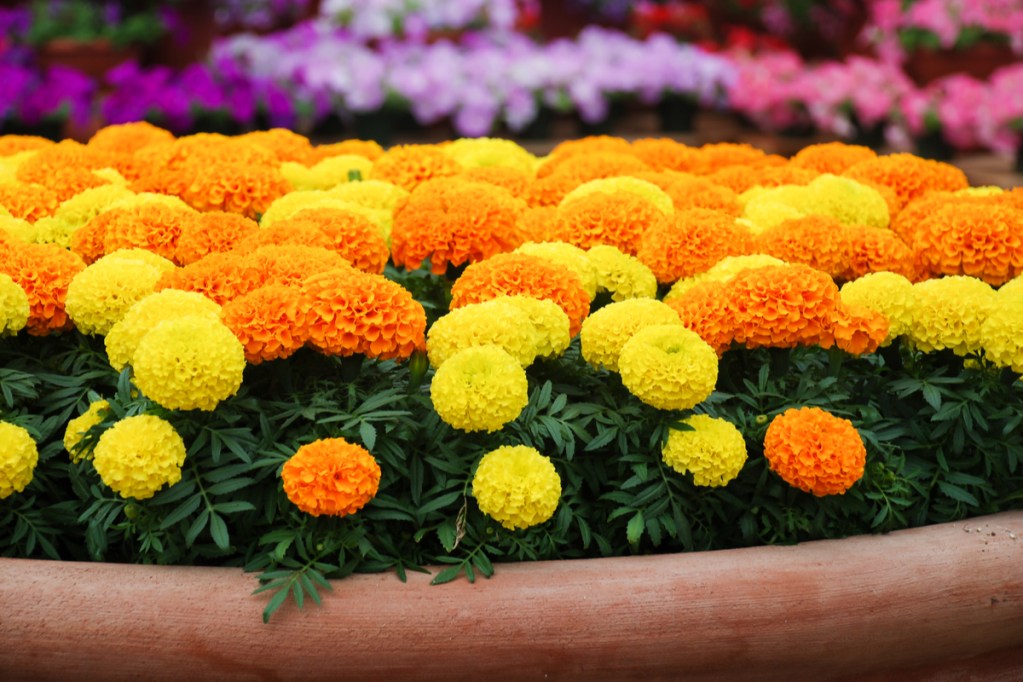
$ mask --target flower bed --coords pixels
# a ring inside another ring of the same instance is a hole
[[[426,565],[446,565],[431,582],[492,575],[495,561],[604,557],[785,544],[942,523],[1020,507],[1021,335],[1023,204],[1020,191],[968,187],[964,173],[951,165],[835,143],[806,148],[788,160],[747,146],[596,137],[566,142],[541,159],[506,140],[459,140],[434,146],[380,147],[356,140],[318,147],[291,131],[179,138],[144,123],[102,129],[87,145],[1,137],[0,274],[3,436],[0,440],[0,536],[6,557],[245,567],[270,591],[267,618],[289,598],[317,601],[328,578],[393,570],[402,578]]]

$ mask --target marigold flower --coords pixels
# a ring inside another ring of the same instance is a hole
[[[681,410],[690,409],[707,398],[715,388],[718,372],[718,357],[715,351],[694,332],[680,325],[651,325],[638,331],[623,345],[618,361],[620,375],[626,388],[644,403],[663,410]]]
[[[318,145],[314,146],[310,157],[310,163],[315,163],[326,158],[343,155],[358,155],[373,161],[383,155],[384,151],[380,144],[372,140],[349,139],[334,143]]]
[[[326,237],[325,247],[337,253],[359,270],[378,274],[382,274],[390,257],[388,246],[379,228],[364,216],[354,212],[335,208],[320,207],[300,210],[289,218],[276,222],[271,228],[290,229],[299,233],[313,227]]]
[[[39,336],[71,329],[71,322],[64,307],[69,284],[74,277],[85,268],[85,263],[76,255],[60,247],[50,244],[19,244],[5,255],[0,250],[0,272],[8,275],[23,289],[29,300],[30,311],[26,328],[29,334]]]
[[[938,279],[927,280],[913,284],[913,309],[907,337],[910,343],[924,352],[948,349],[961,356],[980,351],[982,346],[981,327],[997,303],[995,291],[982,280],[965,276],[949,276]]]
[[[888,319],[890,326],[883,345],[890,344],[893,339],[908,332],[912,318],[914,303],[913,284],[904,276],[891,272],[878,272],[867,274],[853,281],[849,281],[842,285],[840,292],[843,303],[850,306],[861,306],[877,312]]]
[[[554,301],[526,296],[506,296],[491,300],[501,301],[518,308],[525,313],[535,333],[536,353],[537,357],[553,357],[560,356],[569,346],[571,342],[569,331],[569,319],[563,309]]]
[[[595,193],[615,194],[620,193],[630,193],[648,201],[667,216],[673,215],[675,211],[671,197],[656,185],[650,182],[634,177],[623,176],[592,180],[581,184],[566,195],[558,206],[562,206]]]
[[[743,207],[737,194],[729,188],[716,184],[705,178],[683,173],[666,172],[656,173],[643,172],[633,176],[659,186],[671,199],[676,210],[679,211],[694,208],[700,208],[722,212],[737,218],[743,214]]]
[[[787,162],[783,159],[771,160],[765,152],[746,143],[712,143],[703,145],[695,150],[696,152],[687,171],[698,175],[709,175],[723,168],[731,166],[740,166],[755,167],[772,164],[777,166]]]
[[[861,437],[851,422],[816,407],[791,408],[773,419],[767,430],[764,443],[764,453],[770,467],[788,484],[819,497],[834,494],[843,494],[863,476],[866,459],[866,451]]]
[[[0,135],[0,157],[11,156],[22,152],[36,150],[55,145],[54,141],[39,136],[27,135],[8,134],[6,135]]]
[[[764,346],[785,348],[803,345],[813,345],[830,340],[831,329],[839,302],[838,288],[829,275],[804,265],[795,264],[759,268],[742,272],[729,280],[727,286],[736,332],[735,340],[751,348]]]
[[[93,464],[104,483],[123,498],[147,499],[151,497],[165,485],[171,486],[181,480],[181,469],[186,457],[186,449],[183,440],[170,423],[154,415],[139,415],[125,418],[113,425],[100,436],[93,453]]]
[[[496,167],[511,168],[531,175],[536,160],[535,156],[513,141],[499,138],[461,138],[441,147],[442,151],[465,168],[485,168]]]
[[[365,448],[341,438],[326,438],[301,446],[285,463],[281,472],[284,490],[289,500],[302,511],[313,516],[328,515],[341,517],[356,513],[366,505],[377,493],[382,472],[375,459]]]
[[[726,485],[739,475],[747,458],[746,442],[741,432],[729,421],[700,414],[690,416],[684,421],[692,430],[669,429],[668,435],[661,452],[663,461],[680,474],[692,472],[694,485],[705,487],[718,487]]]
[[[564,140],[555,145],[548,156],[541,160],[538,172],[541,176],[550,174],[557,168],[558,164],[572,158],[602,154],[609,154],[629,155],[633,153],[632,146],[628,141],[620,137],[604,135],[593,135],[579,138]]]
[[[6,215],[0,215],[0,235],[5,235],[23,243],[32,243],[37,241],[36,237],[38,229],[35,225],[26,221]]]
[[[545,242],[555,239],[558,210],[556,206],[540,206],[538,207],[528,207],[521,215],[519,222],[519,228],[524,240],[528,242]]]
[[[566,268],[575,274],[579,279],[591,300],[596,296],[598,274],[596,268],[589,258],[586,251],[568,243],[553,241],[547,242],[527,242],[517,247],[513,252],[542,257],[554,264]]]
[[[135,383],[142,392],[153,401],[168,409],[212,411],[222,401],[234,395],[241,386],[245,360],[242,344],[224,324],[204,316],[191,315],[167,320],[159,323],[143,336],[132,357]]]
[[[391,148],[374,161],[369,178],[389,182],[409,191],[413,190],[427,180],[458,175],[463,166],[445,153],[442,149],[425,145],[399,145]]]
[[[360,353],[370,357],[385,359],[410,357],[416,350],[425,348],[426,317],[424,308],[401,286],[378,275],[362,272],[349,266],[312,275],[302,282],[301,291],[308,307],[307,325],[311,344],[323,353],[345,356]]]
[[[144,336],[160,322],[187,316],[200,316],[214,322],[220,320],[221,306],[199,293],[174,289],[168,289],[147,296],[131,306],[121,319],[110,329],[105,338],[105,347],[110,365],[119,373],[127,364],[132,364],[135,351]]]
[[[487,167],[467,167],[457,177],[468,182],[487,184],[503,188],[510,192],[513,196],[523,198],[533,178],[532,174],[516,168],[501,166],[489,166]]]
[[[253,232],[237,244],[233,251],[236,253],[249,254],[262,247],[271,246],[302,246],[331,251],[331,242],[325,233],[314,225],[301,223],[292,224],[293,217],[282,220],[278,220]]]
[[[485,345],[464,348],[450,356],[435,372],[430,389],[430,396],[434,409],[444,422],[457,429],[468,432],[481,431],[493,432],[499,430],[517,417],[528,402],[528,384],[525,372],[517,360],[499,346]]]
[[[652,203],[632,193],[626,192],[603,193],[596,192],[558,207],[557,216],[551,235],[553,240],[567,242],[585,250],[600,244],[614,246],[628,255],[636,255],[644,233],[659,223],[672,220]]]
[[[0,337],[16,334],[27,325],[30,311],[29,299],[23,288],[8,275],[0,272]]]
[[[696,148],[691,147],[670,138],[646,138],[636,140],[632,143],[630,151],[652,169],[656,171],[675,171],[688,172],[692,166],[696,157],[699,153]]]
[[[221,305],[266,283],[266,274],[253,259],[240,254],[229,252],[211,254],[189,265],[171,272],[164,273],[156,285],[156,291],[174,289],[199,293]]]
[[[847,304],[839,307],[834,317],[831,330],[835,344],[840,350],[855,355],[874,352],[888,337],[890,323],[886,316],[865,306]],[[826,342],[821,345],[828,347]]]
[[[508,302],[510,297],[500,297],[491,300],[464,306],[451,311],[434,322],[427,336],[426,346],[431,366],[439,367],[454,354],[468,347],[487,345],[496,345],[512,356],[525,368],[535,360],[539,349],[540,339],[525,309]]]
[[[237,137],[202,133],[178,138],[172,142],[149,145],[136,153],[136,158],[153,173],[159,173],[164,169],[175,171],[182,170],[190,166],[198,168],[223,163],[225,159],[230,159],[230,163],[246,166],[259,166],[269,169],[277,169],[280,163],[275,153],[265,146],[252,144]]]
[[[196,219],[184,221],[174,254],[174,261],[180,265],[188,265],[196,262],[212,253],[224,253],[232,250],[259,231],[259,225],[254,221],[239,214],[220,211],[209,211],[197,215]]]
[[[102,222],[105,226],[103,241],[104,252],[109,253],[118,249],[133,248],[142,248],[158,254],[168,259],[173,259],[183,227],[187,222],[198,220],[198,214],[190,210],[171,207],[156,203],[147,203],[131,207],[115,209],[109,212],[114,215]]]
[[[273,283],[251,291],[226,303],[221,312],[221,320],[242,343],[247,361],[253,364],[289,357],[302,347],[308,339],[305,321],[304,301],[299,290],[294,287]]]
[[[57,193],[41,185],[20,183],[0,183],[0,205],[4,206],[12,216],[33,223],[42,218],[50,216],[57,210],[59,202]]]
[[[353,269],[350,263],[339,254],[327,248],[287,244],[262,246],[246,256],[246,261],[258,270],[263,284],[275,283],[299,287],[305,279],[314,274],[340,269]]]
[[[654,299],[631,299],[607,305],[591,314],[584,322],[580,333],[581,353],[586,362],[597,369],[605,368],[617,372],[619,368],[619,357],[626,342],[639,330],[650,326],[661,325],[681,325],[678,315],[667,305]]]
[[[108,417],[110,406],[107,400],[100,399],[90,403],[86,411],[79,416],[70,420],[66,428],[63,442],[65,449],[68,453],[72,462],[77,463],[85,459],[91,459],[93,454],[91,449],[87,452],[79,447],[82,440],[91,428],[102,423]]]
[[[525,241],[518,224],[526,205],[501,188],[488,185],[466,183],[456,179],[431,181],[423,184],[395,209],[391,240],[392,257],[395,263],[411,270],[418,269],[424,260],[429,259],[433,274],[444,274],[449,264],[454,266],[481,261],[495,254],[510,251]]]
[[[556,206],[575,188],[589,181],[598,179],[632,175],[651,170],[647,165],[631,154],[599,152],[591,155],[574,155],[549,161],[538,169],[536,178],[530,185],[524,197],[531,206]]]
[[[614,246],[606,245],[591,246],[586,255],[597,270],[597,292],[610,292],[612,302],[617,302],[638,298],[655,298],[657,291],[657,280],[652,271],[638,259],[622,252]]]
[[[337,186],[327,192],[328,197],[367,208],[379,210],[391,213],[403,199],[409,196],[410,192],[395,184],[378,180],[363,180],[363,181]]]
[[[726,187],[736,193],[740,194],[756,186],[768,188],[786,185],[804,186],[809,184],[821,173],[789,164],[776,166],[767,166],[756,168],[749,168],[742,166],[729,166],[718,170],[706,177],[710,181],[721,186]]]
[[[758,234],[753,242],[752,250],[778,258],[788,263],[801,263],[826,273],[833,277],[838,277],[850,269],[849,257],[851,249],[850,241],[852,228],[847,228],[834,218],[822,215],[810,215],[805,217],[786,220]]]
[[[682,296],[688,291],[701,283],[709,281],[720,282],[725,282],[741,272],[770,265],[785,265],[783,260],[764,254],[751,254],[739,256],[727,256],[706,271],[691,277],[678,280],[664,297],[665,302]]]
[[[985,357],[996,366],[1011,368],[1014,372],[1023,373],[1023,297],[1016,295],[1003,296],[999,295],[997,305],[993,306],[981,327],[980,341]]]
[[[314,151],[309,139],[290,130],[279,128],[273,129],[252,131],[234,138],[237,142],[257,145],[271,151],[279,162],[296,162],[304,164],[308,164]]]
[[[686,209],[676,213],[674,218],[651,225],[641,236],[637,253],[639,260],[649,267],[659,282],[670,283],[706,270],[725,257],[742,255],[749,250],[752,237],[748,229],[736,223],[732,216],[705,209]]]
[[[506,253],[494,256],[486,260],[469,265],[452,287],[452,309],[506,295],[522,295],[551,300],[558,304],[568,316],[570,321],[570,333],[573,337],[578,334],[583,321],[589,312],[589,298],[577,276],[550,263],[542,258],[525,254]]]
[[[145,147],[155,144],[169,143],[174,141],[174,135],[168,131],[143,121],[105,126],[92,135],[87,144],[89,147],[105,151],[117,153],[133,153]]]
[[[509,530],[528,528],[548,521],[557,509],[562,489],[560,478],[551,461],[534,448],[526,446],[502,446],[484,455],[476,469],[472,484],[472,493],[482,511]]]
[[[861,161],[848,168],[843,175],[854,180],[872,182],[887,186],[895,192],[903,206],[910,201],[933,191],[953,191],[966,188],[970,185],[965,175],[961,170],[950,164],[921,158],[911,154],[897,153]]]
[[[840,174],[859,162],[878,158],[877,153],[869,147],[838,142],[829,142],[810,145],[803,148],[792,157],[790,162],[792,166],[809,169],[821,173]]]
[[[4,499],[16,493],[21,493],[31,481],[38,461],[38,451],[36,443],[27,430],[20,426],[8,422],[0,421],[0,499]]]
[[[135,196],[134,192],[122,185],[114,184],[108,184],[86,190],[63,202],[59,206],[53,216],[65,224],[69,234],[85,225],[99,214],[111,208],[118,202]]]
[[[912,279],[917,279],[917,262],[911,249],[899,236],[890,230],[863,226],[845,227],[848,250],[846,268],[836,276],[844,280],[853,280],[874,272],[893,272]]]
[[[309,167],[297,162],[285,162],[281,164],[281,174],[291,185],[296,190],[328,190],[340,185],[351,182],[351,177],[354,172],[361,177],[367,177],[372,167],[372,162],[364,157],[355,155],[344,155],[325,158],[314,165]]]
[[[102,258],[75,275],[69,284],[65,302],[67,313],[79,331],[89,335],[105,335],[135,303],[155,291],[156,284],[162,275],[161,270],[146,262],[117,255]]]
[[[999,285],[1023,273],[1023,210],[1003,205],[954,202],[942,206],[920,221],[913,232],[913,248],[921,264],[932,275],[967,275],[979,278],[993,285]]]
[[[223,211],[236,213],[255,219],[267,211],[273,202],[293,189],[277,168],[257,164],[247,165],[233,158],[230,162],[223,161],[208,163],[194,161],[178,169],[165,168],[161,171],[142,178],[132,186],[137,191],[156,192],[178,196],[191,207],[201,211]]]

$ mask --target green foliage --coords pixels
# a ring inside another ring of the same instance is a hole
[[[72,333],[58,337],[5,339],[0,346],[0,418],[26,426],[40,444],[40,462],[29,488],[0,502],[0,555],[140,563],[236,566],[258,574],[258,592],[269,593],[264,620],[290,600],[299,605],[319,601],[330,580],[358,572],[395,571],[399,577],[437,565],[433,583],[493,576],[496,562],[708,550],[839,537],[930,524],[1023,507],[1023,447],[1016,432],[1023,421],[1023,386],[1015,375],[945,353],[923,354],[895,346],[861,358],[815,348],[788,350],[729,350],[721,360],[717,391],[696,410],[732,421],[745,436],[750,457],[737,479],[722,488],[702,488],[662,463],[659,450],[668,432],[690,413],[660,412],[631,397],[616,374],[591,369],[581,359],[577,340],[560,359],[538,361],[528,369],[529,403],[518,418],[499,432],[465,434],[446,426],[432,409],[428,393],[430,373],[422,359],[408,363],[328,358],[305,349],[288,360],[249,367],[241,391],[213,412],[165,412],[132,387],[130,374],[111,371],[99,340]],[[115,421],[131,414],[156,413],[171,421],[189,447],[181,481],[146,500],[122,499],[104,486],[88,460],[72,465],[61,443],[66,424],[99,396],[111,401],[111,415],[82,440],[88,448]],[[761,447],[769,420],[790,407],[817,405],[854,422],[868,447],[866,474],[846,495],[818,498],[788,486],[766,466]],[[378,494],[361,512],[346,518],[308,517],[289,502],[279,481],[281,467],[300,445],[325,437],[343,437],[370,449],[383,470]],[[549,523],[511,532],[480,512],[472,496],[471,478],[482,455],[500,445],[531,445],[552,458],[563,482],[560,505]],[[419,273],[402,273],[410,286],[418,286],[441,305],[447,286]]]
[[[116,46],[141,45],[152,44],[165,34],[167,28],[155,3],[124,2],[120,3],[105,3],[86,0],[68,0],[58,3],[47,0],[35,0],[31,5],[32,20],[24,40],[31,45],[41,45],[56,39],[70,39],[81,42],[108,40]],[[109,11],[116,8],[114,14]]]

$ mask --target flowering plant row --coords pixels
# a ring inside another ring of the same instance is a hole
[[[299,605],[351,572],[424,570],[440,564],[434,583],[493,574],[493,562],[685,551],[792,542],[915,526],[1019,507],[1023,370],[1023,198],[1019,191],[969,187],[963,172],[947,164],[836,143],[808,147],[789,160],[736,143],[690,147],[670,140],[593,137],[563,143],[540,159],[508,140],[482,139],[389,149],[358,140],[317,146],[291,131],[181,137],[138,122],[105,128],[84,144],[14,136],[0,137],[0,543],[6,556],[245,567],[270,591],[266,619],[291,595]]]

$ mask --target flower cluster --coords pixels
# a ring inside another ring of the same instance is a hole
[[[299,448],[285,463],[281,472],[284,490],[289,500],[302,511],[313,516],[327,515],[344,516],[352,514],[363,508],[377,494],[381,476],[380,466],[367,450],[342,438],[328,438],[314,441]]]

